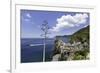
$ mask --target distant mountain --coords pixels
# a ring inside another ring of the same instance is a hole
[[[62,42],[68,43],[71,36],[72,35],[64,35],[62,36],[56,36],[55,39],[58,40],[56,39],[61,40],[64,41]]]
[[[63,37],[64,38],[72,36],[70,35],[65,35],[61,36],[57,36],[54,38],[59,38]]]

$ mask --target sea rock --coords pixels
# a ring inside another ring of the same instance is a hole
[[[58,61],[61,55],[62,54],[56,54],[55,56],[54,54],[52,61]]]

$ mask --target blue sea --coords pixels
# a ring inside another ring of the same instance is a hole
[[[43,47],[44,39],[42,38],[21,38],[21,63],[35,62],[42,62],[43,60]],[[54,39],[53,38],[50,38],[46,39],[46,47],[45,51],[46,49],[45,54],[46,58],[45,56],[45,61],[51,61],[52,59],[53,52],[54,48]]]

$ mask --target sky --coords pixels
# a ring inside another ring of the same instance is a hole
[[[20,22],[21,26],[20,24],[21,28],[21,38],[41,38],[41,36],[39,35],[43,34],[43,31],[41,30],[41,26],[45,20],[48,22],[48,26],[50,27],[49,32],[51,33],[47,36],[51,38],[52,38],[58,35],[62,36],[65,35],[71,35],[80,29],[84,28],[90,24],[90,17],[89,13],[85,12],[68,12],[52,11],[47,11],[31,10],[23,10],[23,8],[20,12]]]

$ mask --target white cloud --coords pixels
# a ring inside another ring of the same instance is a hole
[[[25,15],[29,18],[31,18],[31,15],[28,13]]]
[[[51,29],[49,30],[57,32],[65,28],[73,27],[78,26],[82,25],[80,24],[85,24],[87,21],[88,15],[86,13],[82,14],[81,13],[79,14],[79,13],[72,16],[73,15],[64,15],[59,18],[57,18],[57,22],[56,26],[55,26]]]
[[[26,18],[24,20],[28,22],[29,21],[31,20]]]
[[[29,22],[31,18],[31,15],[28,13],[26,13],[25,16],[23,16],[24,21]]]

